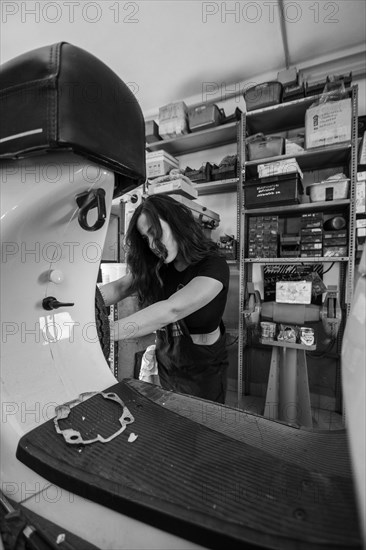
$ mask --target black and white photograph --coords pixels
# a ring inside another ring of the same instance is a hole
[[[366,0],[56,0],[0,0],[0,180],[1,260],[0,293],[1,352],[0,367],[0,550],[366,550]]]

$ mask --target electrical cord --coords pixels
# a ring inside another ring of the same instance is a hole
[[[325,271],[324,270],[323,275],[329,272],[333,267],[335,262],[332,262],[330,267]]]

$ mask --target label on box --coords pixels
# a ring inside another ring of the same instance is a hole
[[[338,101],[329,101],[311,108],[306,111],[305,120],[306,149],[317,147],[329,145],[341,142],[350,141],[351,137],[351,98]]]

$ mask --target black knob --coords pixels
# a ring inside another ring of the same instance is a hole
[[[50,296],[45,298],[44,298],[42,302],[42,305],[44,309],[50,311],[50,310],[57,309],[61,307],[74,306],[74,303],[63,303],[58,301],[55,297]]]

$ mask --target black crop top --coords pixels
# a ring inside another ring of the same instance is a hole
[[[164,284],[163,291],[163,299],[167,299],[180,288],[186,285],[194,278],[198,276],[210,277],[221,282],[223,287],[219,294],[209,303],[195,312],[184,318],[186,324],[188,329],[191,334],[205,334],[213,331],[219,326],[226,304],[230,275],[229,268],[225,259],[218,255],[211,255],[196,264],[189,266],[182,271],[177,271],[172,262],[161,269],[160,274]]]

